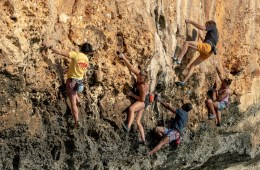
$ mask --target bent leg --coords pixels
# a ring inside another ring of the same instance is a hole
[[[159,142],[160,143],[156,145],[152,150],[148,152],[148,155],[150,155],[158,151],[159,150],[165,145],[169,143],[170,139],[168,136],[167,136],[163,137],[163,139]]]
[[[191,76],[193,74],[194,68],[205,60],[205,59],[200,56],[191,64],[191,65],[185,78],[183,82],[187,82],[187,81]]]
[[[142,141],[146,142],[145,141],[145,136],[144,129],[141,123],[141,120],[144,109],[143,109],[139,111],[137,117],[137,121],[136,119],[137,123],[137,124],[139,131],[140,132]]]
[[[145,106],[144,102],[137,101],[129,107],[128,119],[128,123],[127,125],[130,130],[132,124],[134,120],[134,113],[141,110],[142,108],[143,110]]]
[[[207,99],[206,102],[207,107],[208,107],[210,112],[215,115],[216,115],[216,114],[213,101],[211,99]]]
[[[188,47],[190,47],[196,50],[198,50],[197,47],[198,42],[194,41],[185,41],[185,42],[182,49],[179,57],[178,58],[179,61],[181,61],[183,57],[186,53],[188,49]]]

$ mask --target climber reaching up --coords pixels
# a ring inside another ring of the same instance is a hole
[[[120,59],[122,59],[131,72],[133,72],[136,76],[136,82],[134,86],[134,91],[129,91],[128,90],[127,95],[135,99],[136,101],[129,107],[128,112],[128,117],[127,124],[123,123],[123,127],[126,132],[129,132],[132,124],[134,120],[135,112],[137,112],[137,124],[139,131],[141,135],[142,142],[141,143],[145,144],[145,136],[144,129],[141,123],[141,120],[144,109],[149,105],[149,96],[148,92],[149,90],[148,79],[148,75],[146,71],[144,70],[140,70],[132,66],[123,53],[117,52],[118,55]]]
[[[228,108],[227,107],[229,103],[230,90],[229,88],[231,84],[232,80],[227,78],[223,79],[223,78],[220,71],[218,67],[216,67],[217,74],[221,81],[221,85],[219,89],[217,91],[216,88],[217,88],[216,81],[213,89],[213,96],[215,96],[215,99],[208,99],[206,100],[206,104],[210,112],[209,117],[209,119],[215,119],[216,117],[216,124],[218,127],[221,126],[221,115],[220,111],[226,108]]]
[[[175,63],[180,64],[183,57],[186,53],[189,47],[196,50],[200,52],[200,53],[199,57],[195,59],[195,61],[191,64],[185,77],[183,81],[179,82],[175,82],[177,86],[184,86],[187,81],[193,73],[195,67],[211,56],[212,52],[216,55],[216,47],[218,40],[218,31],[215,22],[211,20],[206,22],[205,25],[205,26],[199,24],[193,21],[187,19],[186,21],[187,25],[189,23],[193,25],[200,30],[207,31],[204,39],[203,42],[191,41],[186,41],[183,46],[183,47],[179,56],[174,58]],[[200,38],[203,38],[204,37],[200,34],[199,33]]]
[[[43,43],[46,47],[50,49],[55,53],[62,56],[70,58],[71,60],[69,68],[67,75],[66,88],[67,93],[71,103],[72,111],[74,115],[75,125],[74,127],[77,128],[79,123],[77,103],[80,103],[80,100],[77,94],[77,92],[82,92],[83,90],[83,78],[89,66],[89,62],[88,55],[92,53],[93,52],[91,44],[87,43],[82,44],[82,45],[79,52],[73,51],[59,50],[55,48],[51,45],[45,40]]]
[[[162,100],[157,94],[155,97],[155,101],[159,102],[160,103],[167,109],[171,111],[175,116],[174,120],[171,123],[172,127],[170,128],[163,127],[159,126],[155,128],[155,132],[158,137],[162,138],[160,142],[150,151],[149,150],[148,155],[150,155],[156,152],[161,149],[161,148],[167,144],[171,143],[172,141],[176,141],[180,140],[180,137],[183,133],[183,129],[185,126],[188,120],[188,113],[191,109],[192,111],[192,105],[189,103],[184,104],[181,108],[182,109],[176,109],[175,107],[171,106],[167,103]]]

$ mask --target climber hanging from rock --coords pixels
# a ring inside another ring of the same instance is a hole
[[[144,109],[149,105],[149,96],[148,91],[149,93],[148,77],[148,73],[144,70],[140,70],[132,66],[123,53],[117,52],[119,58],[123,60],[126,65],[129,69],[131,71],[136,75],[136,82],[134,86],[134,91],[129,91],[128,90],[127,95],[135,99],[136,101],[129,107],[128,112],[128,117],[127,124],[123,123],[123,127],[126,132],[129,132],[135,116],[135,112],[137,112],[137,124],[139,131],[140,132],[142,141],[140,141],[140,143],[145,144],[145,134],[144,129],[141,123],[141,120]]]
[[[192,110],[192,104],[188,103],[182,105],[181,109],[177,109],[174,107],[165,102],[156,94],[155,97],[155,101],[156,101],[162,104],[165,108],[169,110],[174,114],[175,114],[175,117],[171,124],[172,127],[170,128],[162,127],[160,126],[155,128],[155,132],[158,137],[162,138],[160,142],[150,151],[149,150],[148,155],[150,155],[156,152],[161,149],[161,148],[167,144],[171,143],[172,141],[176,141],[176,143],[179,143],[180,142],[180,138],[183,133],[183,129],[185,126],[188,120],[188,112]]]
[[[188,24],[189,23],[193,25],[200,30],[207,31],[205,38],[200,34],[199,35],[200,39],[204,39],[203,42],[191,41],[186,41],[183,46],[183,47],[179,56],[175,57],[174,58],[175,63],[180,64],[183,57],[186,53],[189,47],[196,50],[200,52],[200,53],[199,57],[195,59],[195,61],[191,64],[185,77],[183,81],[177,82],[175,82],[177,86],[184,86],[187,81],[193,73],[195,67],[211,56],[212,52],[216,55],[216,47],[218,40],[218,31],[215,22],[211,20],[206,22],[204,26],[197,23],[188,19],[184,21]]]
[[[223,78],[220,71],[218,67],[216,67],[217,74],[221,81],[221,85],[219,89],[217,90],[216,91],[217,86],[216,81],[212,90],[213,92],[213,97],[212,99],[208,99],[206,100],[206,104],[210,112],[209,117],[209,119],[216,119],[216,124],[219,128],[221,125],[221,115],[220,111],[226,108],[228,108],[227,107],[229,103],[230,90],[229,88],[231,84],[232,80],[227,78],[223,79]]]
[[[89,66],[89,62],[88,55],[89,55],[93,52],[91,44],[87,43],[82,44],[82,45],[79,52],[73,51],[59,50],[55,48],[51,45],[49,43],[47,40],[44,40],[43,45],[50,49],[55,53],[57,54],[71,59],[71,60],[67,75],[66,88],[67,93],[71,103],[72,111],[74,115],[75,124],[74,128],[78,128],[79,123],[77,103],[80,103],[80,100],[77,94],[77,92],[82,92],[84,87],[83,84],[83,78]]]

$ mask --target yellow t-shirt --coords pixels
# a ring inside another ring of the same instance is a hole
[[[84,74],[86,73],[87,69],[89,66],[89,61],[87,55],[84,54],[80,52],[71,51],[70,53],[69,51],[69,57],[72,60],[70,64],[68,74],[68,78],[74,78],[79,80],[83,79]]]

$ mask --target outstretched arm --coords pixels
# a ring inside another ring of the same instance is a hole
[[[202,30],[206,31],[206,27],[195,22],[191,20],[187,19],[184,21],[187,23],[193,24],[192,25],[201,30]]]
[[[176,112],[176,108],[172,106],[171,106],[167,103],[162,100],[157,94],[156,96],[156,100],[162,104],[165,108],[169,110],[175,114]]]
[[[222,83],[223,81],[224,80],[222,75],[218,67],[216,67],[217,74],[221,81]]]
[[[55,53],[62,56],[67,57],[69,57],[69,51],[65,50],[61,50],[63,51],[59,50],[55,49],[57,48],[53,48],[53,46],[49,44],[46,40],[44,40],[43,45],[50,49]]]
[[[132,65],[130,63],[127,59],[123,53],[120,53],[118,52],[119,57],[122,59],[123,59],[123,60],[129,69],[131,71],[136,75],[138,75],[140,71],[138,68],[136,68]]]
[[[62,51],[55,49],[57,48],[50,47],[50,48],[53,52],[57,54],[65,57],[69,57],[69,52],[65,50],[62,50]]]

